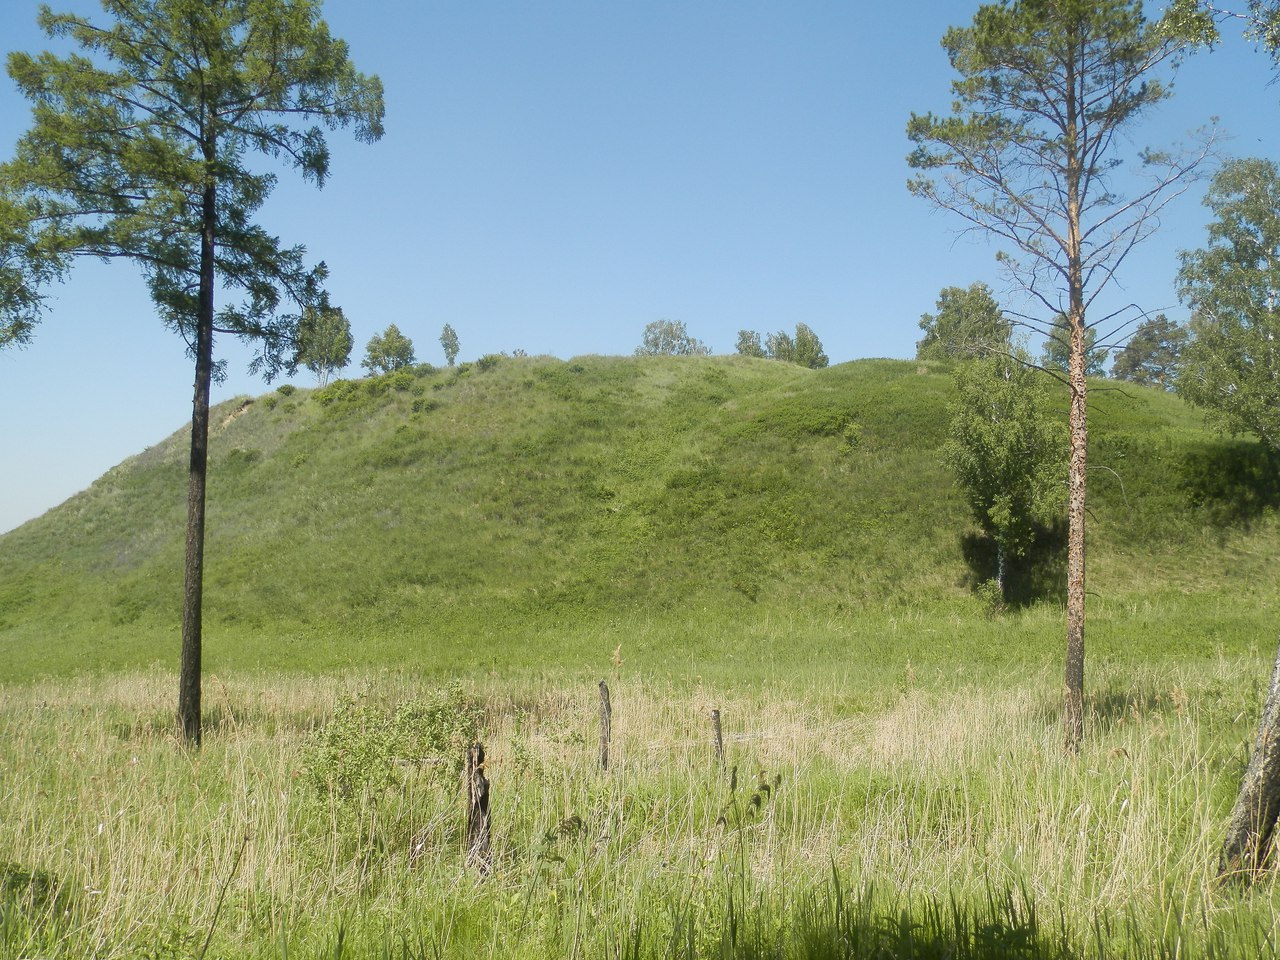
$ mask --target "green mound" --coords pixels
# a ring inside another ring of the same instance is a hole
[[[947,366],[869,359],[818,371],[749,358],[489,358],[448,371],[429,368],[228,402],[213,412],[205,589],[206,668],[324,669],[385,664],[433,673],[460,670],[600,669],[616,647],[650,669],[689,672],[754,669],[857,670],[868,661],[1057,658],[1059,561],[1048,550],[1036,603],[992,626],[971,591],[989,560],[938,452],[945,435],[951,380]],[[1109,391],[1101,381],[1091,393],[1089,577],[1093,653],[1124,658],[1173,644],[1199,655],[1271,641],[1265,613],[1279,593],[1271,563],[1279,548],[1277,464],[1252,443],[1220,441],[1175,397],[1141,387]],[[10,678],[133,667],[176,660],[185,506],[186,430],[113,468],[84,493],[0,539],[0,654]]]

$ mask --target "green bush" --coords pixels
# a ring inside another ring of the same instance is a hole
[[[394,706],[368,703],[359,697],[342,701],[328,723],[316,733],[307,750],[304,765],[305,777],[320,797],[341,801],[363,798],[374,799],[386,789],[401,783],[410,770],[432,776],[456,777],[461,772],[466,746],[477,737],[481,715],[479,707],[464,695],[460,684],[454,683],[424,698],[410,700]]]
[[[277,387],[277,393],[283,396],[289,396],[295,393],[296,388],[293,384],[285,383]]]

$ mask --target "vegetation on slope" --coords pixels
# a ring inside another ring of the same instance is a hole
[[[940,455],[952,385],[948,365],[865,360],[816,371],[742,357],[494,358],[444,371],[421,367],[311,391],[288,388],[223,404],[213,418],[206,608],[210,666],[323,668],[352,663],[407,662],[429,672],[471,667],[530,669],[600,663],[615,646],[660,665],[675,650],[687,667],[738,657],[761,662],[835,658],[849,642],[878,643],[901,617],[981,614],[971,588],[992,571]],[[1094,390],[1090,574],[1102,655],[1179,638],[1210,653],[1221,639],[1259,632],[1260,601],[1274,602],[1276,590],[1266,565],[1277,545],[1275,465],[1254,444],[1218,442],[1180,401],[1154,389]],[[184,431],[111,470],[87,491],[0,539],[0,652],[18,677],[171,661],[180,599]],[[1049,555],[1039,605],[1007,626],[1037,634],[1027,656],[1055,656],[1056,560]],[[1154,631],[1107,646],[1113,611],[1130,634],[1135,611]],[[797,633],[802,647],[771,655],[766,639],[783,632]],[[906,657],[951,656],[918,637]],[[1215,612],[1188,622],[1186,607],[1204,602]]]

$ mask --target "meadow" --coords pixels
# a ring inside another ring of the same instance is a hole
[[[1052,545],[1027,570],[1023,602],[996,611],[974,591],[991,565],[938,458],[950,385],[947,368],[868,360],[819,372],[742,359],[490,358],[481,364],[242,398],[221,410],[212,463],[203,747],[183,748],[174,727],[181,434],[122,464],[81,495],[0,540],[0,956],[19,957],[341,957],[882,958],[1251,957],[1277,954],[1280,898],[1272,875],[1246,890],[1214,885],[1220,839],[1249,749],[1275,641],[1278,483],[1272,462],[1248,443],[1216,439],[1177,399],[1150,390],[1095,391],[1086,744],[1078,757],[1063,753],[1059,723],[1063,622]],[[467,863],[461,759],[473,737],[484,741],[492,790],[492,873]],[[599,769],[599,680],[613,693],[610,769]],[[708,715],[721,713],[726,755],[717,761]]]

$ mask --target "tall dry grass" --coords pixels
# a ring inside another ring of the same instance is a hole
[[[1253,721],[1256,664],[1221,660],[1207,668],[1126,673],[1096,670],[1090,737],[1078,757],[1061,751],[1054,678],[1037,675],[1004,685],[925,689],[908,674],[875,710],[849,712],[835,686],[805,690],[659,685],[623,676],[610,680],[614,708],[610,771],[597,769],[598,703],[594,687],[480,681],[467,693],[483,706],[493,803],[495,872],[483,880],[465,865],[461,784],[434,764],[404,764],[391,790],[334,804],[318,796],[306,776],[315,731],[350,695],[390,705],[422,693],[412,676],[387,673],[348,678],[238,676],[206,681],[209,735],[198,753],[182,748],[171,720],[175,678],[161,672],[0,688],[0,860],[7,874],[0,948],[18,957],[277,956],[400,949],[412,955],[582,956],[623,949],[635,932],[688,928],[683,956],[712,951],[731,900],[754,911],[784,943],[803,899],[833,882],[891,893],[894,904],[981,903],[1003,890],[1095,952],[1137,944],[1193,957],[1219,943],[1280,941],[1275,885],[1268,880],[1243,900],[1213,887],[1217,845]],[[715,706],[724,717],[726,766],[716,765],[707,714]]]

